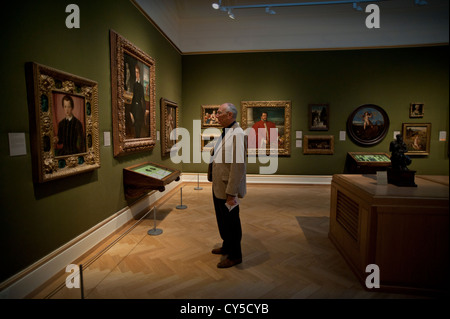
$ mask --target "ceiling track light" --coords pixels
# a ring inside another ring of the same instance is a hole
[[[212,4],[212,7],[217,10],[218,9],[221,7],[221,0],[218,1],[220,2],[216,3],[216,2]]]
[[[234,15],[230,10],[237,9],[244,9],[261,8],[265,8],[266,13],[271,14],[277,13],[271,8],[276,7],[283,7],[306,6],[329,5],[348,4],[352,4],[354,9],[357,11],[362,11],[362,8],[358,5],[361,3],[374,3],[388,0],[338,0],[305,2],[297,3],[282,3],[266,4],[244,5],[222,6],[222,0],[220,0],[212,4],[212,7],[217,10],[227,12],[230,18],[234,19]],[[424,5],[428,4],[426,0],[414,0],[415,5]]]

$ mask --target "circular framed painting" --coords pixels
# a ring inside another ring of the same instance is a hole
[[[375,145],[381,142],[388,132],[389,126],[389,119],[387,113],[379,106],[371,104],[366,104],[358,107],[349,115],[347,122],[347,130],[349,137],[357,144],[363,146],[368,146]]]

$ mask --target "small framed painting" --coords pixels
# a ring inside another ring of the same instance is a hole
[[[213,127],[220,127],[220,123],[218,121],[216,114],[220,106],[221,105],[202,105],[201,108],[201,121],[202,125],[201,126],[202,128]]]
[[[403,139],[407,147],[407,152],[404,154],[411,155],[429,155],[430,153],[431,124],[432,123],[402,123],[402,133]]]
[[[356,108],[350,115],[347,120],[347,132],[352,141],[361,146],[372,146],[381,142],[386,135],[389,129],[389,118],[386,112],[379,106],[371,104],[366,104]]]
[[[329,105],[327,104],[310,104],[308,107],[308,112],[309,130],[314,131],[325,131],[329,130]]]
[[[303,154],[320,154],[329,155],[334,154],[334,135],[305,135],[303,144]]]
[[[423,118],[424,114],[424,104],[422,103],[412,103],[410,104],[409,117],[412,118]]]

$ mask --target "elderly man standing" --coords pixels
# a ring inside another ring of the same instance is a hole
[[[225,103],[220,106],[216,115],[218,121],[223,128],[221,137],[211,152],[212,156],[208,171],[208,179],[212,181],[213,199],[218,226],[220,235],[223,241],[222,247],[213,249],[211,253],[215,254],[228,255],[227,258],[218,263],[217,268],[228,268],[241,263],[242,259],[241,243],[242,233],[241,224],[239,214],[239,198],[243,198],[246,193],[246,168],[245,157],[246,145],[244,133],[236,121],[237,113],[236,107],[230,103]]]

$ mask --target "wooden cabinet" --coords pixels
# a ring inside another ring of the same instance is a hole
[[[127,198],[134,198],[139,197],[153,190],[165,191],[165,185],[166,185],[173,181],[178,181],[180,178],[180,171],[166,167],[162,165],[149,162],[134,165],[123,169],[123,177],[124,191]]]
[[[417,187],[400,187],[393,185],[377,185],[376,175],[340,175],[333,175],[331,187],[330,226],[329,237],[343,256],[364,287],[368,275],[365,271],[367,265],[376,264],[380,270],[380,287],[372,290],[409,293],[417,292],[424,293],[449,293],[449,195],[448,177],[416,176]]]

